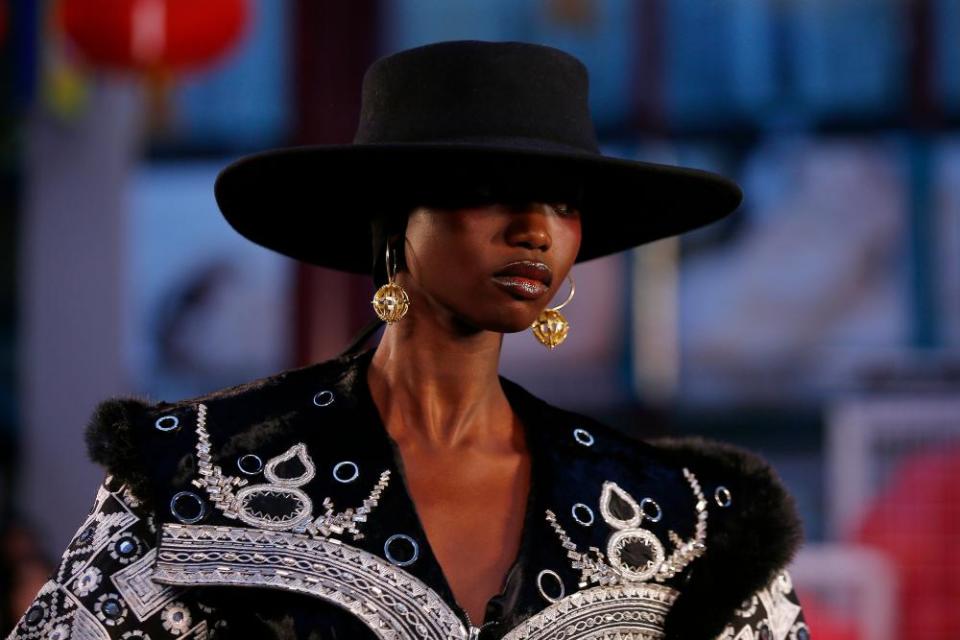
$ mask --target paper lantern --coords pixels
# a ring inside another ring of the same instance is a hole
[[[67,38],[90,64],[105,68],[140,71],[181,71],[209,64],[230,48],[239,38],[247,21],[248,13],[246,0],[60,0],[57,18]]]

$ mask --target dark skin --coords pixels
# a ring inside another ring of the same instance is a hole
[[[530,453],[526,447],[523,425],[509,404],[497,377],[503,333],[526,331],[556,294],[568,291],[566,277],[575,260],[581,241],[580,213],[559,203],[529,203],[516,205],[495,204],[443,210],[420,207],[410,213],[405,236],[405,268],[398,272],[395,280],[406,289],[411,308],[402,320],[387,327],[369,366],[368,382],[375,404],[402,457],[405,480],[431,547],[457,600],[479,627],[489,599],[501,591],[507,573],[517,556],[530,484]],[[493,274],[510,262],[525,259],[544,262],[553,270],[548,292],[533,301],[504,290],[492,281]]]

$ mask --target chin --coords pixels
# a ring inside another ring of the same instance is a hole
[[[528,330],[536,319],[539,313],[539,307],[535,308],[530,305],[525,308],[521,308],[511,309],[502,307],[498,308],[496,313],[491,314],[477,324],[487,330],[503,333],[515,333]]]

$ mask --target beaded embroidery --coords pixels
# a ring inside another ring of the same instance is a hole
[[[307,494],[300,488],[316,476],[316,468],[303,443],[297,443],[280,455],[270,459],[264,466],[263,473],[266,483],[249,484],[249,480],[224,474],[222,468],[212,463],[210,435],[206,428],[207,406],[200,403],[198,410],[196,447],[199,477],[192,481],[193,486],[204,489],[216,508],[229,518],[238,519],[255,528],[276,531],[291,531],[308,534],[314,538],[349,532],[355,541],[363,537],[358,525],[364,522],[377,505],[381,494],[389,482],[390,470],[384,470],[368,496],[357,509],[349,508],[341,512],[335,512],[332,499],[328,497],[323,500],[324,513],[314,518],[313,503]],[[304,470],[296,477],[281,477],[278,472],[279,465],[296,458]],[[256,505],[270,502],[275,509],[270,510]]]
[[[674,577],[706,551],[705,541],[707,532],[707,504],[696,476],[684,467],[683,474],[695,496],[696,523],[694,537],[685,541],[671,529],[668,534],[675,548],[668,557],[658,538],[649,530],[640,528],[644,519],[655,519],[647,516],[637,501],[627,492],[613,482],[604,482],[600,502],[600,511],[603,518],[615,531],[608,540],[606,557],[597,547],[590,547],[586,553],[581,552],[557,520],[556,516],[550,509],[546,510],[546,518],[557,535],[571,562],[571,566],[581,572],[580,588],[584,588],[591,582],[606,586],[628,583],[644,582],[650,579],[661,582]],[[623,557],[623,553],[628,546],[639,543],[645,547],[647,560],[644,566],[632,567]],[[626,520],[613,513],[614,496],[628,507],[631,512]]]

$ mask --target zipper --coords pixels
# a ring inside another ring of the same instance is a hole
[[[478,640],[483,629],[490,625],[497,624],[498,620],[493,620],[483,623],[478,627],[473,624],[469,614],[465,608],[458,604],[457,606],[462,612],[466,620],[468,633],[467,640]]]

